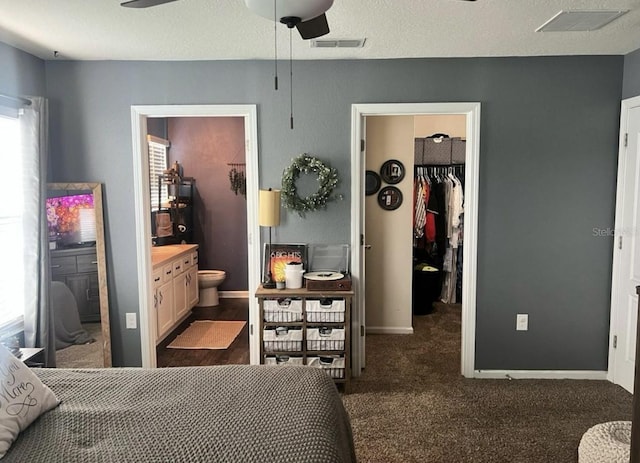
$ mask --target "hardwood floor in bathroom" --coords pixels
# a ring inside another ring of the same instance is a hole
[[[248,298],[220,298],[220,305],[213,307],[195,307],[191,316],[170,334],[157,348],[157,367],[198,366],[240,364],[250,364],[248,322],[238,336],[228,349],[221,350],[199,349],[170,349],[166,347],[171,341],[195,320],[241,320],[248,321]]]

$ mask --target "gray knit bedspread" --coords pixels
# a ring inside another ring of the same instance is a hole
[[[356,462],[349,419],[335,386],[325,372],[308,367],[258,366],[233,366],[138,369],[133,368],[90,370],[33,369],[43,382],[50,387],[61,401],[59,406],[43,415],[21,434],[1,463],[170,462],[292,462]]]

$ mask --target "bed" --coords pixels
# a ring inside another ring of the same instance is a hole
[[[60,405],[43,414],[20,434],[2,459],[2,463],[79,462],[216,462],[306,462],[355,462],[355,456],[349,419],[333,381],[322,371],[308,367],[235,365],[231,366],[149,369],[132,368],[83,370],[33,369],[42,382],[50,388],[60,401]]]

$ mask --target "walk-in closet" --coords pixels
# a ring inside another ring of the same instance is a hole
[[[366,160],[365,233],[368,246],[366,253],[366,306],[367,334],[412,334],[417,327],[416,317],[429,324],[429,318],[436,320],[439,309],[460,313],[462,298],[462,267],[466,133],[466,115],[422,115],[372,116],[366,117]],[[387,171],[389,165],[403,173]],[[392,197],[385,196],[390,189],[393,193]],[[459,337],[460,333],[450,334]]]
[[[438,301],[453,304],[462,302],[462,282],[464,203],[464,182],[466,141],[461,137],[455,137],[443,132],[437,132],[425,137],[415,137],[415,143],[413,177],[413,252],[412,299],[413,313],[417,315],[429,314],[433,309],[433,303]]]

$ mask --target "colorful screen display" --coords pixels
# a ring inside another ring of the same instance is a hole
[[[78,194],[49,198],[46,201],[46,206],[49,236],[50,241],[57,241],[62,246],[74,243],[79,243],[95,241],[95,218],[93,194]]]

